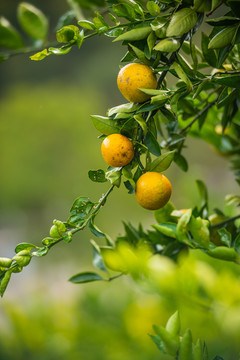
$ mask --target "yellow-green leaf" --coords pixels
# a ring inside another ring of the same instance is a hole
[[[172,17],[167,29],[167,37],[176,36],[180,36],[186,33],[194,27],[197,21],[197,13],[193,10],[189,8],[183,8],[175,13]]]

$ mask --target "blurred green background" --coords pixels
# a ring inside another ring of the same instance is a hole
[[[47,235],[53,219],[65,220],[73,200],[79,196],[88,196],[94,201],[99,199],[109,185],[92,183],[88,178],[88,170],[106,169],[100,150],[99,133],[94,129],[90,119],[91,114],[105,115],[108,108],[125,102],[117,88],[116,79],[124,49],[109,38],[90,38],[80,50],[74,49],[66,56],[51,56],[41,62],[32,62],[27,55],[13,57],[0,65],[0,136],[1,170],[0,183],[1,192],[0,203],[0,255],[13,257],[13,248],[20,242],[32,242],[38,244]],[[93,236],[86,230],[76,236],[71,245],[61,244],[53,249],[46,258],[34,259],[29,267],[21,274],[14,277],[1,303],[0,312],[0,359],[8,360],[35,359],[61,359],[110,360],[159,359],[161,355],[148,338],[153,323],[164,324],[171,313],[175,311],[173,303],[167,304],[157,295],[140,290],[130,279],[121,279],[109,284],[93,284],[78,286],[67,283],[68,278],[75,273],[91,269],[92,250],[88,240]],[[173,186],[172,200],[178,209],[192,207],[199,200],[195,179],[202,179],[209,187],[211,208],[224,207],[224,196],[228,193],[237,193],[238,189],[226,159],[213,152],[209,146],[197,140],[190,140],[185,153],[191,169],[185,174],[174,165],[166,172]],[[114,192],[96,220],[97,225],[114,238],[123,231],[122,220],[149,227],[154,221],[153,214],[141,208],[123,186]],[[228,359],[233,360],[237,353],[236,339],[228,339],[227,347],[222,340],[226,334],[217,333],[210,320],[207,324],[208,331],[201,329],[197,336],[204,336],[214,356],[216,345]],[[67,2],[63,0],[56,2],[31,1],[48,15],[54,41],[54,29],[58,19],[68,8]],[[17,28],[16,15],[17,0],[0,0],[0,14],[8,18]],[[197,311],[196,325],[210,318]],[[183,327],[193,327],[190,315],[183,320]]]

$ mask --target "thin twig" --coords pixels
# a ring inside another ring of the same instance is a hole
[[[240,218],[240,215],[237,215],[237,216],[229,218],[219,223],[212,225],[211,224],[211,228],[221,227],[225,225],[230,222],[234,222],[236,219]]]
[[[207,18],[208,17],[213,14],[213,11],[214,13],[216,9],[217,10],[220,6],[224,4],[224,2],[226,1],[222,0],[212,11],[206,14]]]
[[[194,118],[187,126],[179,131],[179,134],[182,134],[183,133],[197,121],[203,114],[216,104],[217,101],[219,97],[219,95],[215,100],[210,103],[207,104]]]

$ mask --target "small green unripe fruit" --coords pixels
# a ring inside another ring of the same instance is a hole
[[[13,260],[21,267],[27,266],[30,262],[31,261],[31,257],[32,257],[27,250],[23,250],[19,252],[13,257]]]

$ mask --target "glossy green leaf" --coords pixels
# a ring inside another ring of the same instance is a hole
[[[94,224],[94,220],[92,216],[88,223],[88,226],[90,230],[96,237],[101,238],[105,238],[105,234]]]
[[[212,257],[223,260],[227,261],[231,261],[239,263],[240,257],[238,253],[233,249],[235,248],[230,248],[223,246],[219,246],[211,250],[208,250],[207,254]]]
[[[151,153],[156,156],[160,156],[161,154],[161,149],[159,144],[157,140],[153,134],[149,131],[148,131],[145,137],[144,142],[144,143],[147,147],[150,152]]]
[[[148,129],[145,119],[140,115],[134,115],[134,118],[141,127],[143,131],[143,135],[146,136]]]
[[[144,27],[136,28],[126,32],[120,35],[120,36],[113,40],[114,41],[132,41],[141,40],[147,38],[149,34],[150,34],[152,30],[150,26],[146,26]]]
[[[185,172],[189,171],[188,170],[188,163],[185,157],[182,155],[178,153],[176,153],[174,159],[174,161],[179,167],[181,169]]]
[[[40,10],[31,4],[29,3],[24,2],[19,4],[17,11],[18,20],[21,26],[26,33],[30,36],[35,39],[38,39],[45,40],[47,36],[48,28],[48,21],[46,17],[41,10]]]
[[[232,241],[232,235],[227,229],[223,228],[222,228],[217,231],[220,236],[221,240],[221,242],[225,244],[227,247],[231,247]]]
[[[98,170],[90,170],[88,173],[89,178],[94,182],[105,182],[108,180],[105,178],[105,174],[104,170],[100,169]]]
[[[64,55],[70,52],[71,48],[72,47],[60,48],[56,48],[50,47],[48,50],[49,53],[48,52],[48,56],[50,54],[59,55]]]
[[[217,67],[217,58],[216,54],[214,50],[209,48],[209,43],[210,39],[203,31],[202,36],[201,42],[202,50],[204,58],[209,65],[213,67]]]
[[[222,75],[224,76],[215,77],[214,76],[213,81],[220,85],[222,85],[234,88],[240,88],[240,75]]]
[[[17,253],[23,250],[29,250],[37,247],[33,244],[29,243],[23,243],[25,242],[18,244],[15,249],[15,253]]]
[[[166,38],[168,39],[161,40],[153,49],[157,51],[165,52],[169,53],[170,52],[174,52],[178,50],[180,46],[180,44],[178,40],[170,38]]]
[[[176,62],[174,62],[173,65],[174,69],[176,72],[178,76],[186,85],[188,91],[191,92],[193,88],[191,81],[189,79],[185,73],[180,65]]]
[[[112,7],[113,12],[119,17],[121,18],[122,17],[131,21],[135,20],[135,13],[134,9],[130,6],[126,4],[114,4]]]
[[[201,201],[201,206],[205,206],[208,202],[208,192],[206,186],[203,181],[199,180],[196,180],[196,184],[200,195]]]
[[[163,342],[159,336],[157,335],[150,335],[152,334],[149,335],[150,337],[156,345],[159,350],[164,354],[166,354],[166,352]]]
[[[77,26],[73,25],[67,25],[69,26],[64,26],[64,27],[57,31],[56,36],[57,41],[61,43],[67,43],[72,42],[72,43],[77,41],[79,36],[79,29]]]
[[[46,58],[46,57],[51,54],[49,54],[47,49],[45,49],[31,56],[30,57],[31,60],[36,61],[40,61]]]
[[[232,43],[235,33],[236,35],[237,28],[236,26],[232,26],[223,29],[214,36],[210,41],[208,45],[208,48],[211,49],[219,49],[224,47],[231,43]]]
[[[33,256],[40,257],[47,255],[47,254],[49,250],[50,249],[46,246],[43,247],[33,252],[32,253]]]
[[[93,265],[98,269],[103,271],[107,271],[107,270],[104,264],[103,259],[101,255],[99,246],[98,245],[94,240],[91,240],[90,242],[93,248]]]
[[[209,226],[209,222],[206,220],[199,218],[201,217],[194,218],[196,217],[192,216],[189,223],[188,224],[188,228],[193,238],[200,247],[207,249],[209,248],[210,238]]]
[[[23,47],[24,45],[23,40],[20,35],[10,23],[7,19],[2,16],[0,18],[0,46],[7,48],[14,49],[18,49]]]
[[[76,284],[81,284],[96,281],[103,280],[103,278],[99,275],[93,272],[84,272],[77,274],[73,276],[69,279],[69,281]]]
[[[96,115],[92,115],[91,117],[94,127],[103,134],[105,135],[109,135],[113,133],[118,133],[120,132],[120,128],[115,120],[110,119],[107,117],[100,116]]]
[[[171,214],[174,210],[175,209],[174,205],[170,202],[168,202],[165,206],[155,211],[154,212],[154,216],[157,222],[160,223],[172,222],[173,220],[173,216],[172,218]]]
[[[170,151],[163,154],[154,160],[151,165],[150,170],[151,171],[158,172],[160,173],[168,169],[174,159],[175,151]]]
[[[86,29],[91,30],[95,30],[96,27],[95,26],[91,21],[85,20],[80,20],[79,22],[78,20],[78,25]]]
[[[121,183],[121,167],[117,167],[115,168],[110,168],[105,174],[107,180],[109,180],[112,185],[119,187]]]
[[[174,13],[174,14],[171,19],[167,29],[167,37],[176,36],[180,36],[186,33],[194,27],[197,21],[197,13],[193,10],[190,8],[184,8]]]
[[[153,227],[161,233],[169,237],[176,239],[176,224],[172,223],[164,223],[160,224],[154,224]]]
[[[229,16],[223,16],[216,19],[210,19],[206,20],[206,23],[213,26],[228,26],[233,25],[239,23],[240,19],[235,17]]]
[[[160,8],[158,4],[157,4],[153,1],[148,1],[146,6],[149,12],[152,16],[157,16],[160,12]]]
[[[134,112],[139,108],[139,104],[129,103],[131,102],[124,104],[119,105],[108,110],[108,116],[110,117],[114,115],[114,114],[121,113],[130,113]]]
[[[0,288],[0,293],[1,297],[3,296],[10,280],[12,274],[12,270],[7,270],[4,274],[2,278],[1,277]]]

